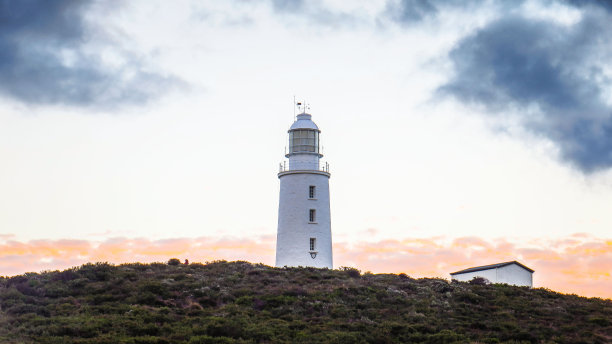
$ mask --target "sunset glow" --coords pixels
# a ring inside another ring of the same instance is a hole
[[[405,273],[413,277],[437,277],[449,279],[449,273],[469,267],[516,259],[535,270],[534,285],[565,293],[576,293],[580,295],[607,298],[612,298],[612,240],[596,238],[588,235],[579,234],[554,240],[544,239],[523,243],[511,243],[502,239],[489,241],[474,237],[446,238],[407,238],[400,240],[387,240],[375,242],[359,242],[352,244],[340,242],[334,244],[335,267],[348,266],[375,273]],[[155,240],[140,238],[114,238],[99,242],[80,240],[36,240],[21,242],[5,237],[0,245],[0,274],[10,275],[47,270],[65,269],[89,262],[109,262],[117,264],[135,262],[165,262],[171,258],[187,259],[192,263],[219,260],[242,260],[269,265],[273,265],[275,237],[263,236],[251,241],[231,238],[217,239],[208,237]],[[535,246],[549,249],[530,248]]]
[[[522,1],[294,0],[223,1],[195,0],[75,1],[11,0],[0,4],[0,276],[69,268],[90,262],[166,262],[171,258],[199,262],[227,259],[274,265],[278,225],[281,188],[278,173],[291,149],[288,130],[305,104],[321,132],[316,137],[322,166],[329,170],[329,206],[311,207],[313,217],[328,207],[334,267],[349,266],[376,273],[404,273],[416,277],[449,277],[449,273],[470,267],[516,260],[535,270],[533,285],[561,292],[612,298],[612,82],[612,6],[607,1],[526,0]],[[314,249],[315,243],[330,245],[308,229],[312,256],[330,257]],[[293,219],[304,225],[301,209]]]

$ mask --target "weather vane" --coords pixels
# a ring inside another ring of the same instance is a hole
[[[310,110],[310,105],[309,105],[304,101],[298,101],[296,104],[298,108],[301,113],[305,113],[306,111]]]

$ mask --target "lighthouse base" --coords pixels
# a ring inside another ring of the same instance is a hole
[[[329,192],[329,173],[321,171],[296,170],[279,172],[280,188],[278,226],[276,252],[276,267],[295,267],[299,266],[323,268],[333,268]]]

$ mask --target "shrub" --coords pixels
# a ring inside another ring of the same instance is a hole
[[[205,335],[199,335],[201,336],[197,336],[191,337],[188,343],[191,344],[231,344],[236,342],[236,341],[230,338],[226,337],[213,337]]]
[[[177,258],[173,258],[169,259],[169,260],[167,264],[172,266],[176,266],[181,264],[180,260]]]
[[[588,319],[589,322],[596,324],[600,326],[609,326],[611,323],[612,322],[608,319],[601,317],[593,316]]]
[[[608,343],[612,316],[612,301],[561,294],[542,289],[530,289],[498,284],[454,282],[432,278],[414,279],[403,275],[362,273],[352,267],[337,270],[304,268],[274,268],[242,262],[218,262],[175,266],[164,263],[111,265],[103,263],[89,264],[62,272],[46,272],[0,279],[0,343],[6,343],[208,343],[360,343],[534,343],[538,342],[581,343]]]
[[[470,279],[469,284],[474,285],[489,285],[490,283],[491,282],[487,279],[486,278],[477,276],[478,277],[474,277],[471,281]]]
[[[361,276],[361,272],[358,269],[350,267],[341,267],[340,270],[344,271],[349,277],[354,278],[358,278]]]

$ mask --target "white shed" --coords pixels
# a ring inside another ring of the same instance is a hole
[[[485,278],[492,283],[503,283],[511,285],[533,287],[533,275],[534,271],[526,266],[516,261],[511,261],[496,264],[474,267],[451,273],[451,279],[462,281],[469,281],[476,277],[480,277]]]

